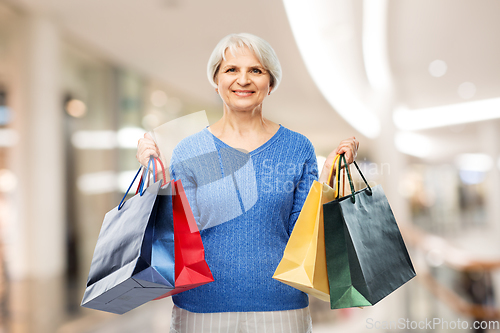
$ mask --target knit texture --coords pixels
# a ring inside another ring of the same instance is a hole
[[[248,153],[230,147],[205,129],[181,141],[174,150],[170,168],[172,179],[181,180],[200,231],[205,249],[206,260],[216,281],[173,296],[174,303],[180,308],[199,313],[222,312],[277,311],[303,308],[309,305],[307,294],[271,278],[281,259],[288,240],[313,181],[318,179],[317,163],[313,146],[305,136],[280,126],[275,135],[260,147]]]

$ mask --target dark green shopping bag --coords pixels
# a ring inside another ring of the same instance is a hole
[[[331,309],[368,306],[373,305],[413,278],[416,274],[400,232],[389,204],[381,186],[370,188],[355,161],[354,163],[367,187],[355,193],[351,176],[346,168],[351,188],[351,194],[330,202],[323,205],[324,213],[325,243],[328,277],[330,288],[330,299]],[[339,158],[339,169],[343,158],[345,166],[345,157]]]

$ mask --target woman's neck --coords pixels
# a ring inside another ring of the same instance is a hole
[[[268,131],[270,126],[272,126],[272,122],[264,118],[262,114],[262,106],[260,106],[251,111],[235,111],[230,109],[224,104],[224,112],[222,118],[211,126],[212,134],[215,131],[221,134],[224,133],[228,134],[231,133],[239,135],[244,135],[257,132],[264,132]]]
[[[251,151],[262,145],[274,135],[278,130],[280,125],[268,120],[262,116],[262,108],[251,111],[234,111],[225,109],[223,117],[218,121],[209,127],[212,134],[230,146],[243,149],[247,151]]]

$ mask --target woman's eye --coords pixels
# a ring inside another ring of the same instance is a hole
[[[230,68],[225,71],[227,72],[235,72],[235,69],[234,68]]]
[[[259,74],[260,74],[263,72],[259,69],[256,68],[252,70],[252,73]]]

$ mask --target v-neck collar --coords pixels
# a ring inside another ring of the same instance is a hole
[[[227,144],[223,141],[218,138],[212,133],[208,130],[208,126],[204,129],[205,133],[212,137],[214,141],[215,141],[219,144],[224,147],[233,149],[234,150],[243,154],[255,155],[256,154],[262,151],[271,145],[281,134],[284,130],[285,129],[280,123],[279,128],[273,136],[260,146],[251,151],[247,153],[246,153],[241,150],[231,146]]]

